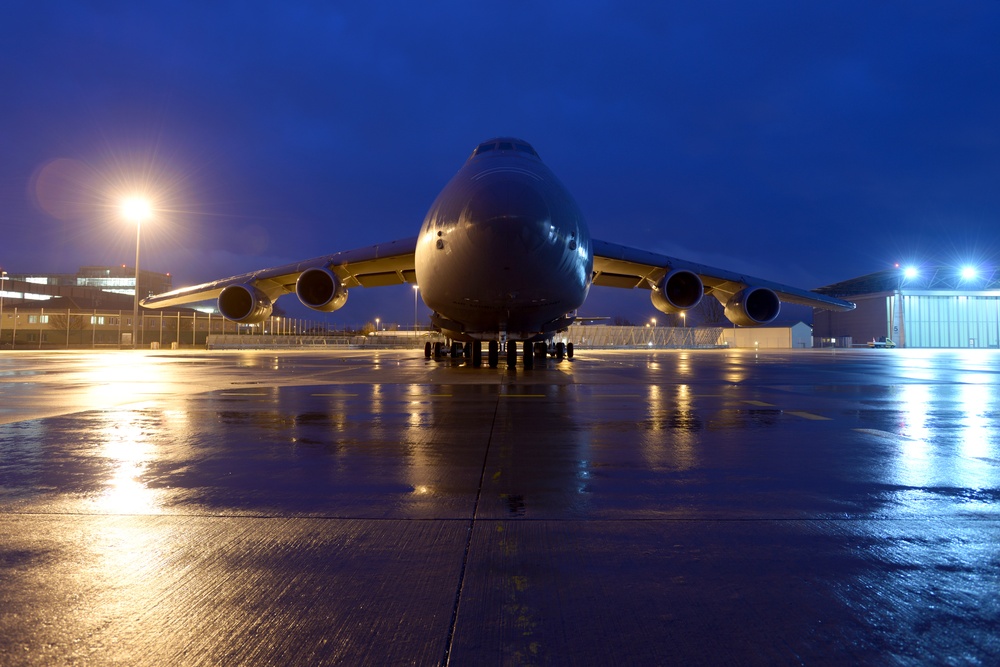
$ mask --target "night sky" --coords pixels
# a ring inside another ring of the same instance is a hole
[[[134,264],[135,232],[116,212],[117,197],[139,187],[156,199],[157,217],[143,226],[142,267],[172,274],[179,286],[416,234],[432,199],[481,140],[510,134],[529,141],[577,198],[596,238],[657,251],[810,289],[910,261],[996,263],[1000,254],[1000,2],[690,2],[686,3],[570,2],[228,3],[4,2],[0,10],[0,267],[10,272],[75,272],[80,265]],[[357,324],[376,317],[412,322],[412,289],[354,289],[344,310],[316,318]],[[581,315],[656,316],[646,293],[595,288]],[[294,295],[277,304],[294,312]]]

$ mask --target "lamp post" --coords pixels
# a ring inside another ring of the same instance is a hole
[[[132,325],[132,347],[136,350],[138,342],[139,284],[140,234],[142,221],[150,216],[151,209],[148,201],[139,197],[132,197],[125,200],[122,204],[122,213],[126,218],[135,222],[136,228],[135,284],[134,289],[134,301]]]
[[[414,334],[415,336],[418,329],[418,309],[417,300],[419,289],[420,288],[416,285],[413,286],[414,302]]]
[[[376,317],[375,319],[376,329],[376,333],[379,329],[380,318]]]
[[[8,275],[6,271],[0,271],[0,345],[2,345],[2,336],[3,314],[4,283],[7,279],[7,275]]]

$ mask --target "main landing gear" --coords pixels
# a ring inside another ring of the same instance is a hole
[[[424,351],[425,357],[439,359],[445,357],[455,358],[464,357],[475,367],[482,367],[482,341],[477,340],[464,344],[454,341],[449,344],[441,342],[425,343]],[[560,361],[567,357],[572,359],[574,352],[573,344],[560,342],[550,346],[543,342],[525,343],[523,345],[522,364],[525,369],[534,369],[536,358],[544,360],[546,355],[550,355]],[[491,339],[488,343],[487,361],[489,368],[498,368],[501,350],[499,341]],[[508,340],[505,347],[507,368],[515,368],[517,364],[518,350],[518,341]]]

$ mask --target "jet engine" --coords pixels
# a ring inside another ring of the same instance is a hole
[[[678,269],[670,272],[660,280],[651,292],[651,302],[657,310],[669,314],[685,311],[698,305],[704,293],[704,286],[698,275],[690,271]]]
[[[345,305],[348,296],[348,292],[337,275],[324,268],[310,268],[300,274],[296,283],[296,295],[303,304],[314,310],[325,312],[332,312]]]
[[[252,285],[245,284],[243,285],[231,285],[222,290],[218,298],[218,307],[223,316],[232,321],[241,323],[254,324],[262,322],[270,316],[272,311],[272,302],[262,291]]]
[[[725,305],[724,310],[726,317],[735,324],[742,326],[756,326],[769,323],[777,317],[780,310],[780,301],[776,294],[770,289],[755,287],[747,287],[731,297]]]

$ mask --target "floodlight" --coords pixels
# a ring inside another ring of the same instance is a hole
[[[147,199],[140,197],[131,197],[124,200],[121,204],[121,210],[125,218],[132,221],[140,222],[150,217],[152,211],[150,203]]]
[[[916,267],[912,266],[907,266],[904,270],[904,278],[911,279],[916,277],[919,275],[919,271]]]
[[[961,275],[963,279],[967,280],[971,280],[975,278],[978,273],[977,269],[974,266],[968,265],[961,268]]]

